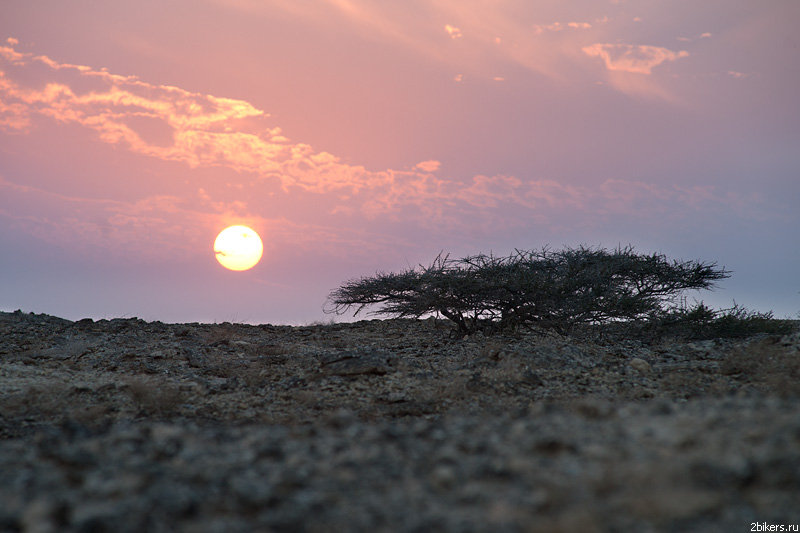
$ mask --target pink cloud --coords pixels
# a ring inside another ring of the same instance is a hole
[[[201,169],[221,169],[242,177],[235,186],[248,197],[267,198],[278,193],[287,205],[315,205],[302,226],[316,227],[314,234],[323,234],[331,218],[361,226],[364,219],[389,223],[415,223],[438,228],[480,226],[490,220],[498,226],[519,224],[531,218],[541,223],[562,218],[567,208],[588,216],[631,211],[649,217],[656,209],[637,209],[648,202],[685,202],[693,193],[651,184],[608,181],[597,187],[579,186],[555,180],[481,175],[465,179],[438,175],[442,163],[434,159],[417,163],[409,171],[369,170],[362,166],[344,163],[338,156],[286,138],[266,113],[246,101],[193,93],[177,87],[149,84],[132,77],[119,76],[86,67],[60,64],[43,56],[35,57],[4,48],[1,57],[5,62],[0,79],[0,116],[6,128],[22,134],[53,122],[83,127],[95,134],[98,141],[164,162],[184,165],[188,183]],[[169,228],[163,239],[182,238],[188,249],[202,246],[203,235],[209,234],[221,224],[242,222],[268,228],[275,224],[276,215],[266,216],[253,202],[219,197],[232,187],[218,181],[208,186],[192,185],[185,196],[152,191],[133,201],[107,200],[84,207],[98,215],[94,218],[81,218],[72,209],[53,217],[40,210],[36,217],[27,220],[12,204],[0,204],[4,214],[38,235],[67,240],[73,233],[91,240],[115,239],[122,243]],[[81,199],[55,197],[45,192],[2,182],[2,190],[35,196],[40,204],[79,205]],[[652,67],[660,56],[645,46]],[[37,70],[37,82],[28,81],[31,70]],[[182,230],[192,237],[176,237]]]
[[[451,38],[456,39],[462,37],[462,33],[460,29],[456,27],[449,24],[446,24],[444,27],[445,31],[449,34]]]
[[[192,168],[222,166],[241,172],[253,172],[265,179],[279,180],[285,192],[295,188],[321,194],[336,190],[348,190],[353,193],[384,188],[394,175],[366,171],[363,167],[343,164],[335,155],[324,152],[317,153],[307,144],[289,142],[278,128],[266,126],[264,122],[268,115],[244,101],[191,93],[178,88],[150,85],[131,77],[115,76],[106,72],[81,69],[81,75],[102,79],[107,83],[104,88],[78,95],[66,84],[57,80],[63,65],[19,54],[7,54],[16,65],[24,67],[44,64],[52,69],[51,80],[41,89],[28,88],[4,75],[0,80],[1,99],[5,127],[19,129],[28,127],[30,115],[38,114],[62,123],[76,123],[95,131],[102,142],[120,144],[135,152],[160,159],[183,162]],[[438,161],[420,162],[419,170],[428,174],[438,169]],[[428,178],[417,176],[421,182]]]
[[[550,24],[542,25],[538,24],[532,25],[535,31],[540,34],[546,31],[561,31],[564,29],[564,25],[559,22],[555,22]]]
[[[581,49],[585,54],[594,57],[600,57],[604,62],[607,69],[613,71],[619,71],[650,75],[653,68],[667,61],[674,61],[680,58],[686,57],[690,54],[685,51],[675,52],[666,48],[643,45],[615,44],[606,44],[596,43]]]
[[[592,24],[587,22],[581,22],[574,21],[566,23],[556,22],[548,24],[534,24],[533,29],[537,34],[541,34],[547,31],[552,32],[559,32],[568,29],[588,29],[592,27]]]
[[[50,244],[92,254],[99,253],[109,256],[135,256],[146,259],[153,259],[191,255],[206,248],[205,237],[231,220],[234,212],[241,212],[240,206],[219,203],[210,209],[203,209],[203,203],[210,203],[180,196],[157,194],[131,201],[66,195],[31,186],[17,184],[0,177],[0,216],[7,225]]]
[[[441,162],[434,160],[429,160],[427,161],[423,161],[414,166],[417,169],[426,172],[435,172],[439,170],[441,166]]]

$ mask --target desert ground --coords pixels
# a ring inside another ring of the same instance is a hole
[[[392,319],[302,326],[146,322],[135,318],[73,321],[20,311],[0,314],[0,531],[51,532],[209,532],[452,531],[456,532],[755,531],[765,525],[800,530],[800,333],[690,342],[672,338],[649,342],[622,336],[569,337],[535,332],[456,338],[445,321]]]

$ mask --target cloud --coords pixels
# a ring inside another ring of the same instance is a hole
[[[131,255],[146,259],[160,259],[190,254],[203,247],[203,228],[214,228],[218,220],[215,215],[192,209],[184,198],[165,195],[157,195],[130,202],[101,198],[89,198],[61,194],[35,187],[13,183],[0,176],[0,220],[4,220],[3,225],[52,245],[73,249],[94,258]]]
[[[560,31],[564,30],[564,25],[559,22],[555,22],[550,24],[545,25],[535,24],[533,25],[533,29],[539,34],[543,33],[546,31]]]
[[[21,103],[10,103],[0,99],[0,129],[10,132],[23,132],[29,128],[30,124],[28,116],[28,107]],[[0,79],[0,91],[3,91],[2,82]]]
[[[414,167],[417,169],[426,172],[435,172],[439,170],[441,165],[440,161],[433,160],[424,161],[419,163]]]
[[[711,38],[714,34],[707,32],[700,34],[698,38],[700,39],[704,39]],[[685,37],[678,37],[676,38],[678,41],[685,42],[691,42],[693,38]]]
[[[539,24],[534,24],[532,27],[537,34],[541,34],[547,32],[560,32],[569,29],[589,29],[593,27],[592,23],[584,22],[579,22],[575,21],[564,23],[556,21],[552,23],[543,25]],[[604,21],[600,21],[598,22],[604,23]]]
[[[690,55],[685,51],[675,52],[666,48],[643,45],[617,44],[606,44],[596,43],[589,46],[582,47],[582,51],[589,56],[602,58],[607,69],[613,71],[620,71],[650,75],[653,68],[667,61],[673,61]]]
[[[318,194],[338,191],[353,194],[397,188],[400,173],[367,171],[363,166],[343,164],[335,154],[316,152],[307,144],[289,142],[279,129],[267,123],[269,115],[244,101],[188,92],[179,88],[147,84],[132,77],[118,76],[84,67],[66,68],[46,58],[20,54],[5,54],[17,69],[15,80],[5,72],[0,76],[0,116],[5,127],[20,130],[33,127],[32,121],[37,116],[63,123],[76,123],[96,132],[98,139],[106,143],[124,146],[134,152],[167,161],[181,162],[191,167],[222,167],[255,174],[259,180],[278,181],[286,194],[295,189]],[[418,172],[401,180],[409,189],[409,198],[418,197],[421,183],[429,181],[428,174],[438,168],[438,162],[430,160],[419,164]],[[41,68],[43,64],[50,69],[49,80],[41,87],[26,87],[23,81],[25,68]],[[102,81],[92,91],[80,93],[73,90],[66,74]],[[391,195],[394,199],[404,196],[395,191]]]
[[[113,144],[122,144],[136,152],[166,160],[182,161],[192,167],[221,165],[244,171],[279,173],[287,186],[294,183],[291,170],[302,160],[313,168],[330,164],[332,160],[324,154],[314,154],[307,145],[289,143],[280,129],[264,124],[269,115],[245,101],[193,93],[174,87],[147,84],[132,77],[117,76],[85,67],[59,65],[46,58],[15,54],[4,54],[18,71],[47,65],[51,70],[49,81],[42,87],[27,87],[23,82],[26,72],[18,72],[15,80],[6,72],[0,73],[0,124],[7,129],[21,130],[30,127],[32,118],[37,115],[48,117],[60,123],[77,123],[95,131],[102,141]],[[68,75],[76,75],[97,83],[90,92],[78,92],[71,87]]]
[[[585,44],[585,33],[609,22],[608,16],[583,20],[565,20],[541,24],[533,23],[538,19],[551,20],[553,10],[533,2],[457,2],[451,1],[394,3],[365,0],[350,0],[346,2],[299,2],[295,0],[274,0],[258,3],[253,0],[204,0],[222,5],[229,9],[239,9],[258,13],[264,17],[271,16],[274,9],[280,9],[302,21],[302,25],[315,26],[323,33],[342,23],[357,29],[359,36],[367,40],[401,46],[425,59],[442,62],[455,71],[487,78],[499,59],[516,63],[531,71],[559,80],[574,72],[572,67],[581,45]],[[442,30],[453,39],[461,39],[468,33],[464,46],[454,47],[442,38]],[[421,16],[428,20],[439,20],[446,24],[420,24]],[[336,23],[331,22],[331,16],[337,18]],[[543,47],[542,39],[548,40]]]
[[[462,33],[460,29],[449,24],[446,24],[444,27],[445,31],[449,34],[451,38],[456,39],[462,37]]]
[[[47,58],[15,53],[12,49],[0,55],[0,121],[18,136],[55,123],[80,126],[93,133],[98,141],[168,163],[184,166],[185,194],[152,192],[134,201],[109,199],[100,204],[80,204],[96,214],[95,218],[80,218],[71,208],[56,216],[40,209],[35,221],[26,219],[18,205],[76,205],[77,200],[29,190],[27,203],[11,201],[4,191],[0,209],[38,235],[51,234],[57,239],[69,239],[71,224],[91,242],[111,238],[125,242],[163,227],[174,233],[184,226],[210,228],[226,220],[250,218],[263,225],[270,223],[258,209],[240,198],[266,198],[279,193],[288,217],[296,216],[301,205],[305,209],[304,222],[322,228],[336,216],[336,225],[349,220],[356,227],[366,219],[384,224],[418,224],[433,231],[477,227],[491,221],[494,227],[515,226],[535,220],[543,224],[565,217],[566,208],[590,217],[629,210],[640,216],[666,215],[651,205],[678,201],[690,194],[675,188],[632,182],[607,182],[600,187],[582,187],[553,180],[499,175],[460,178],[440,175],[441,163],[434,159],[419,162],[408,171],[374,170],[343,162],[338,156],[286,138],[266,113],[245,101],[195,93],[176,87],[149,84],[134,77],[120,76],[87,67],[60,64]],[[221,171],[237,177],[237,195],[224,195],[226,183],[218,177]],[[213,169],[215,178],[204,183],[191,183],[202,169]],[[27,69],[37,68],[37,84],[26,83]],[[27,192],[4,183],[2,189],[15,191],[15,199]],[[192,233],[197,243],[206,230]],[[42,229],[56,224],[60,229]]]

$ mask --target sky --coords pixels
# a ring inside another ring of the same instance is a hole
[[[632,245],[639,252],[715,263],[733,272],[716,291],[686,294],[715,308],[741,307],[795,319],[800,311],[800,4],[794,0],[403,0],[140,0],[136,2],[5,0],[0,11],[0,310],[45,313],[70,319],[135,317],[168,322],[226,322],[307,324],[332,318],[322,311],[327,295],[346,280],[430,263],[441,250],[455,258],[480,253],[503,255],[522,249]],[[219,231],[237,223],[253,228],[263,240],[264,255],[257,267],[241,272],[226,270],[216,260],[212,245]]]

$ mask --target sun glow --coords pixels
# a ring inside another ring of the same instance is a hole
[[[217,237],[214,244],[214,251],[217,259],[221,265],[228,269],[236,271],[242,271],[250,269],[260,261],[263,253],[263,244],[258,234],[249,227],[237,225],[224,229]]]

